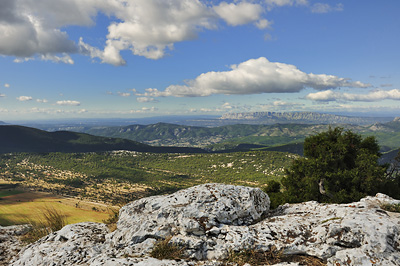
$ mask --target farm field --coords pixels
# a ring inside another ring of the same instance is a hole
[[[106,205],[92,202],[82,201],[72,198],[66,198],[49,194],[50,193],[26,191],[15,189],[11,190],[0,190],[0,225],[4,226],[18,224],[25,224],[31,221],[38,221],[42,218],[42,214],[45,209],[55,209],[67,217],[67,222],[72,223],[85,222],[89,221],[94,222],[101,222],[108,218],[111,211]]]

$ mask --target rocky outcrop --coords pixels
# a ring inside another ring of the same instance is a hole
[[[246,250],[270,252],[272,250],[280,250],[283,255],[299,254],[317,257],[331,266],[348,265],[400,265],[400,214],[384,211],[380,206],[384,203],[394,204],[399,202],[382,194],[349,204],[320,204],[316,202],[309,202],[298,204],[287,204],[269,212],[269,197],[259,189],[246,187],[216,184],[205,184],[177,192],[167,196],[158,196],[146,198],[130,203],[121,209],[117,229],[113,232],[109,232],[105,225],[96,223],[83,223],[65,226],[62,230],[51,234],[24,248],[10,265],[173,265],[226,265],[220,262],[233,252]],[[173,243],[183,248],[185,260],[157,260],[148,256],[158,239],[168,238]],[[287,262],[278,265],[302,265],[295,262],[291,263]]]
[[[229,225],[248,225],[261,218],[261,216],[269,211],[269,199],[267,195],[259,189],[238,186],[217,184],[207,184],[179,191],[173,194],[166,196],[158,196],[140,199],[121,208],[118,224],[117,226],[123,230],[130,227],[135,238],[134,242],[142,242],[136,237],[139,235],[151,235],[159,237],[164,237],[177,234],[188,235],[192,234],[198,236],[204,235],[214,227],[219,227],[224,224]],[[131,236],[124,233],[124,238],[131,239]],[[113,238],[120,238],[118,234],[114,234]]]
[[[14,226],[8,226],[6,227],[0,226],[0,266],[7,265],[12,258],[15,257],[22,248],[24,244],[20,241],[19,237],[25,233],[30,230],[30,226],[24,225],[18,225]]]

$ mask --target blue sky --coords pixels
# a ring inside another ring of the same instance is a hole
[[[400,0],[344,0],[340,1],[306,0],[249,0],[245,1],[165,0],[3,0],[0,4],[0,100],[0,120],[58,119],[73,118],[129,118],[164,115],[221,115],[228,112],[276,111],[312,111],[364,115],[400,116]]]

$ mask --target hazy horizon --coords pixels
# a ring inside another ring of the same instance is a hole
[[[124,126],[136,124],[148,125],[150,124],[165,123],[197,126],[196,121],[207,121],[220,120],[221,115],[171,115],[167,116],[153,116],[137,118],[120,118],[116,117],[112,118],[71,118],[49,119],[40,119],[18,120],[0,120],[0,122],[4,122],[11,125],[25,125],[29,126],[40,125],[55,125],[68,124],[76,126],[80,124],[87,126]],[[328,113],[320,113],[325,114],[349,117],[372,118],[386,118],[395,119],[397,116],[385,115],[380,116],[372,113],[370,114],[350,114]],[[215,126],[220,126],[217,122]],[[198,126],[202,126],[200,122]],[[242,121],[245,123],[246,119]]]

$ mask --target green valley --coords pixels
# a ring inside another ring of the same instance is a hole
[[[284,169],[298,156],[288,153],[265,151],[255,151],[224,154],[195,154],[147,153],[124,151],[112,151],[114,152],[91,153],[73,153],[21,154],[4,155],[0,156],[0,177],[4,180],[26,188],[98,201],[116,204],[130,201],[147,195],[167,193],[202,183],[214,182],[255,186],[263,187],[271,179],[280,179],[284,173]]]

